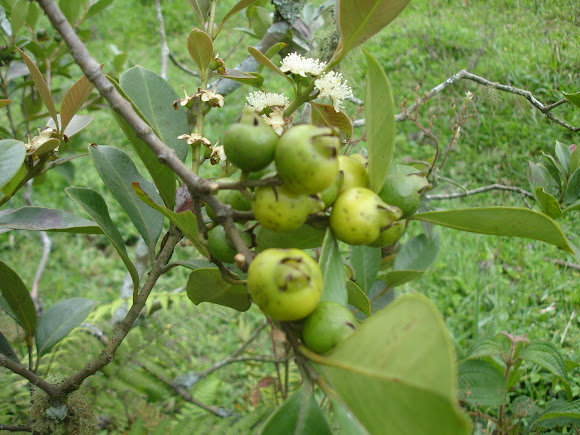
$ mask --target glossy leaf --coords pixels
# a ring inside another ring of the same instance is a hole
[[[305,224],[293,231],[282,233],[270,230],[266,228],[262,227],[257,234],[257,249],[260,251],[271,248],[288,248],[307,249],[316,248],[322,246],[325,234],[325,231],[317,229]]]
[[[562,216],[562,212],[559,204],[556,198],[548,193],[546,193],[542,187],[538,187],[535,192],[535,196],[540,207],[543,213],[554,219],[560,218]]]
[[[229,283],[222,278],[221,272],[217,269],[198,269],[191,272],[187,284],[187,294],[190,299],[196,306],[203,302],[207,302],[229,307],[241,312],[247,311],[251,305],[250,295],[245,285],[237,285]]]
[[[346,276],[342,259],[338,244],[332,232],[329,227],[326,232],[323,243],[319,260],[318,262],[323,275],[323,288],[321,301],[333,301],[341,304],[346,305],[348,298],[346,288]]]
[[[0,216],[0,229],[64,232],[94,234],[101,234],[102,230],[95,222],[85,219],[68,212],[54,209],[31,206],[25,206],[18,209],[8,211]]]
[[[240,83],[256,87],[262,90],[262,86],[264,79],[260,74],[256,73],[247,73],[234,69],[226,68],[224,73],[219,75],[223,78],[229,79]]]
[[[17,354],[16,353],[12,348],[7,340],[4,335],[0,332],[0,354],[4,355],[9,359],[15,362],[20,363],[20,361]]]
[[[35,84],[36,88],[39,93],[41,98],[48,110],[52,118],[57,125],[58,123],[57,116],[57,112],[54,104],[50,90],[47,85],[42,75],[30,57],[25,53],[17,47],[15,47],[20,53],[30,72],[32,78]]]
[[[425,234],[421,234],[412,238],[403,245],[397,255],[393,265],[393,270],[397,271],[406,270],[413,270],[424,271],[428,269],[437,258],[440,248],[440,238],[437,232],[431,240]]]
[[[468,360],[459,364],[459,399],[473,405],[480,406],[498,406],[506,403],[506,381],[504,376],[495,366],[488,362],[483,360]]]
[[[0,260],[0,292],[5,301],[18,324],[22,327],[29,336],[33,336],[37,326],[37,318],[35,306],[27,288],[18,274],[5,263]]]
[[[580,108],[580,92],[573,93],[569,93],[563,92],[564,97],[571,103],[576,106]]]
[[[354,280],[359,287],[366,293],[368,292],[376,280],[381,260],[381,252],[380,248],[375,248],[363,245],[358,246],[351,246],[350,251],[351,249],[350,262],[355,272]]]
[[[385,281],[388,289],[394,287],[401,285],[419,278],[425,273],[425,271],[415,270],[391,270],[379,274],[379,278]]]
[[[361,44],[387,26],[406,7],[410,0],[339,0],[338,15],[337,20],[340,33],[340,39],[338,48],[343,56],[349,51]]]
[[[10,15],[10,22],[12,29],[12,34],[15,36],[23,25],[28,14],[29,4],[28,0],[18,0],[13,6]]]
[[[141,176],[129,156],[119,149],[109,146],[89,146],[89,152],[102,180],[125,211],[149,247],[153,251],[163,226],[163,217],[159,212],[144,204],[137,197],[132,187],[132,182],[137,182],[150,198],[160,205],[162,201],[154,186]]]
[[[555,245],[567,252],[574,254],[574,249],[562,232],[557,223],[547,216],[529,209],[512,207],[482,207],[420,213],[410,217],[414,219],[424,221],[464,231],[492,235],[528,238],[541,241]]]
[[[331,435],[332,433],[313,394],[304,387],[302,387],[285,401],[268,419],[260,432],[261,435],[275,435],[304,434]]]
[[[379,192],[383,185],[393,156],[396,126],[394,101],[389,81],[384,70],[376,58],[369,53],[365,51],[367,62],[367,71],[365,87],[365,128],[368,153],[368,168],[370,187],[374,192]]]
[[[20,141],[12,139],[0,140],[0,188],[4,187],[18,172],[22,165],[26,155],[25,144]]]
[[[558,161],[564,170],[565,178],[568,178],[570,174],[570,166],[571,152],[568,146],[556,140],[555,150],[555,154]]]
[[[266,67],[277,74],[284,77],[286,79],[291,83],[293,83],[289,76],[282,72],[278,66],[273,63],[267,53],[266,55],[251,45],[248,49],[249,54],[263,67]],[[284,43],[280,43],[270,48],[271,49],[278,46]],[[262,71],[260,69],[258,72]]]
[[[432,302],[422,295],[414,294],[401,297],[363,322],[355,332],[332,351],[328,357],[316,357],[315,362],[321,365],[323,371],[344,402],[369,433],[385,433],[385,428],[389,428],[389,433],[397,434],[402,433],[432,435],[466,435],[470,432],[469,423],[456,404],[457,374],[453,345],[441,316]]]
[[[39,156],[50,152],[56,150],[59,146],[61,141],[55,138],[53,138],[48,140],[41,145],[33,152],[30,152],[27,154],[32,155],[39,155]]]
[[[206,77],[208,73],[209,64],[214,60],[214,49],[211,37],[200,29],[193,29],[187,39],[187,48],[191,58],[197,65],[203,78]]]
[[[239,0],[226,15],[220,23],[214,33],[213,38],[215,39],[223,26],[231,17],[240,11],[255,3],[260,0]]]
[[[120,77],[119,84],[124,91],[143,116],[145,121],[149,123],[163,142],[175,151],[179,159],[184,161],[188,151],[188,146],[185,141],[176,139],[179,136],[189,132],[187,117],[184,110],[175,110],[172,106],[173,102],[180,98],[166,80],[154,72],[140,66],[136,66],[124,72]]]
[[[201,243],[198,234],[198,230],[197,221],[192,212],[188,210],[183,212],[177,213],[170,210],[160,205],[151,199],[143,190],[138,183],[133,183],[132,187],[138,198],[146,204],[161,213],[177,226],[192,243],[201,254],[208,258],[209,258],[209,253],[205,244]]]
[[[580,199],[580,168],[577,168],[572,174],[568,182],[568,185],[562,199],[564,203],[572,203]]]
[[[341,429],[340,434],[347,435],[369,435],[369,433],[364,427],[352,413],[344,404],[339,401],[334,399],[330,399],[334,416]]]
[[[347,294],[348,300],[347,299],[348,304],[356,308],[366,315],[367,317],[371,315],[371,309],[370,302],[364,291],[354,282],[349,280],[346,283]]]
[[[113,112],[114,116],[122,130],[148,171],[156,186],[166,206],[172,210],[174,210],[176,190],[176,177],[169,167],[160,163],[154,151],[143,141],[139,138],[132,127],[117,113]],[[124,98],[130,100],[129,96],[123,91],[115,80],[109,77],[109,80],[113,83]],[[139,109],[132,103],[134,109],[144,118]]]
[[[120,256],[132,278],[134,292],[138,292],[139,280],[139,275],[135,267],[128,256],[123,238],[112,221],[109,214],[107,206],[103,198],[95,191],[89,188],[75,187],[69,187],[64,190],[71,199],[72,199],[84,209],[101,228],[105,234],[109,239]]]
[[[77,82],[72,85],[63,98],[61,106],[60,120],[61,120],[60,130],[65,132],[67,127],[75,115],[86,101],[93,90],[94,86],[84,74]]]
[[[344,112],[340,111],[336,112],[332,105],[319,104],[311,101],[312,113],[311,118],[312,124],[321,127],[329,127],[337,130],[341,140],[344,143],[348,142],[351,138],[353,129],[352,124],[349,118]]]
[[[76,327],[84,321],[98,302],[87,298],[72,298],[55,304],[44,313],[40,319],[35,337],[36,341],[37,352],[40,358]]]
[[[580,168],[580,146],[576,146],[575,150],[572,152],[570,160],[570,172],[573,173],[578,169]]]

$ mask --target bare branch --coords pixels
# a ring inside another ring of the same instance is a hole
[[[497,190],[512,191],[517,192],[521,194],[526,197],[533,198],[532,194],[519,187],[513,186],[507,186],[496,183],[491,185],[482,187],[464,192],[460,192],[447,194],[427,195],[426,196],[427,199],[432,200],[451,199],[469,196],[486,192],[493,190]]]
[[[452,85],[463,79],[472,81],[491,88],[521,96],[525,98],[537,109],[552,121],[559,124],[569,130],[576,132],[580,131],[580,126],[575,127],[556,117],[551,111],[552,109],[568,102],[565,98],[550,105],[545,105],[535,98],[533,94],[529,91],[491,81],[471,73],[465,70],[461,70],[433,88],[405,110],[405,112],[400,113],[395,116],[396,121],[400,122],[408,120],[411,114],[413,113],[428,100]],[[354,127],[362,127],[366,124],[364,119],[359,119],[354,122]]]
[[[0,367],[4,367],[10,370],[14,373],[19,375],[26,379],[33,385],[37,386],[49,394],[49,395],[54,394],[55,386],[49,383],[33,372],[21,364],[9,359],[4,355],[0,353]]]
[[[196,71],[190,69],[184,64],[178,60],[172,51],[169,51],[168,55],[170,60],[180,69],[188,74],[189,74],[196,77],[200,77],[200,74]]]
[[[551,262],[557,265],[567,268],[576,270],[580,270],[580,264],[572,263],[561,260],[551,258],[547,257],[544,257],[544,260],[547,261]]]
[[[168,61],[169,49],[167,42],[162,11],[160,3],[160,0],[155,0],[156,17],[158,21],[161,40],[161,71],[160,76],[165,79],[167,79],[167,65]]]

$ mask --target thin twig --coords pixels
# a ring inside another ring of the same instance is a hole
[[[574,310],[571,315],[569,321],[568,321],[564,331],[562,337],[560,341],[560,344],[563,344],[564,341],[568,331],[570,327],[572,322],[577,315],[577,310]]]
[[[514,191],[519,193],[526,197],[533,198],[532,194],[519,187],[502,185],[495,182],[494,184],[463,192],[459,192],[447,194],[426,195],[426,199],[433,200],[451,199],[458,198],[478,194],[494,190]]]
[[[161,39],[161,71],[160,76],[165,79],[167,79],[167,67],[169,51],[169,48],[167,44],[167,40],[164,26],[164,22],[160,2],[160,0],[155,0],[156,15],[159,26],[159,31]]]
[[[33,432],[32,427],[28,426],[16,426],[6,425],[0,424],[0,431],[21,432]]]
[[[180,62],[172,51],[169,51],[168,54],[169,59],[180,69],[188,74],[199,78],[200,76],[199,72],[190,69],[184,64],[181,61]]]
[[[548,261],[563,267],[576,270],[580,270],[580,264],[572,263],[557,259],[550,258],[548,257],[544,257],[543,259],[544,261]]]

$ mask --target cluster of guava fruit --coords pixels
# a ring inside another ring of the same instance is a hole
[[[228,126],[224,132],[223,143],[228,162],[240,168],[244,179],[253,179],[276,174],[282,183],[259,186],[249,190],[220,190],[216,196],[224,203],[239,211],[252,211],[257,222],[263,227],[276,232],[288,232],[298,229],[314,214],[326,221],[337,239],[349,245],[365,245],[383,247],[394,245],[404,235],[405,219],[417,211],[423,193],[430,185],[425,176],[413,167],[393,165],[386,178],[383,188],[377,194],[370,189],[365,157],[359,153],[351,156],[340,155],[341,140],[333,129],[306,124],[292,126],[280,136],[252,108],[246,107],[239,122]],[[332,302],[320,302],[322,287],[322,273],[316,261],[307,253],[298,249],[265,249],[249,265],[247,283],[253,301],[273,320],[300,323],[303,343],[315,352],[326,353],[355,330],[357,322],[348,307]],[[213,257],[225,263],[233,263],[236,251],[222,226],[217,225],[209,233],[208,248]],[[252,236],[240,226],[239,230],[248,247],[252,246]],[[215,221],[215,212],[208,205],[207,214]]]

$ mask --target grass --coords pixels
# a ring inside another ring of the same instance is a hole
[[[580,90],[580,41],[578,33],[580,14],[575,1],[537,0],[453,0],[415,1],[387,28],[365,45],[385,67],[397,102],[413,102],[419,85],[419,96],[463,68],[488,79],[530,90],[544,103],[561,99],[561,91]],[[441,310],[461,358],[477,337],[493,336],[502,331],[527,335],[532,339],[560,342],[571,312],[579,307],[579,272],[547,262],[544,257],[575,261],[557,249],[539,242],[475,235],[441,228],[442,248],[438,259],[425,276],[400,288],[401,293],[418,291],[430,297]],[[259,323],[260,315],[254,310],[244,315],[210,305],[193,306],[183,296],[177,296],[170,310],[161,310],[137,326],[119,352],[119,360],[88,384],[85,393],[97,402],[96,413],[115,417],[114,427],[126,427],[140,419],[152,427],[176,411],[200,418],[199,410],[187,407],[140,370],[141,381],[131,382],[129,373],[139,370],[140,360],[160,364],[168,380],[188,370],[200,370],[232,351],[243,341],[243,332]],[[474,93],[472,118],[468,120],[441,173],[469,189],[496,182],[527,188],[527,160],[539,161],[539,150],[551,151],[556,140],[578,144],[578,136],[547,120],[521,97],[496,92],[466,81],[448,89],[421,107],[419,122],[426,127],[433,118],[433,130],[443,147],[450,140],[453,123],[452,104],[461,105],[467,91]],[[53,232],[51,258],[40,287],[45,308],[64,298],[84,296],[100,301],[101,307],[91,320],[108,327],[125,274],[122,262],[103,236],[79,236]],[[126,54],[125,69],[138,64],[159,71],[158,33],[153,3],[137,0],[116,0],[114,6],[86,24],[92,35],[89,49],[113,75],[111,43]],[[82,213],[63,192],[68,185],[90,186],[106,197],[113,221],[118,224],[132,256],[137,233],[101,182],[91,163],[85,159],[76,163],[72,181],[53,172],[34,188],[35,204]],[[245,412],[249,409],[248,396],[257,382],[270,372],[268,367],[230,367],[224,376],[200,385],[199,393],[210,403]],[[12,232],[0,235],[0,257],[15,267],[28,285],[32,282],[40,252],[37,233]],[[163,1],[169,46],[181,61],[193,67],[185,49],[185,39],[195,20],[185,0]],[[119,146],[131,154],[130,148],[110,114],[97,112],[94,123],[70,144],[70,150],[83,151],[89,142]],[[77,330],[58,348],[53,368],[66,374],[83,364],[76,354],[96,356],[100,344]],[[429,159],[435,153],[431,142],[410,122],[398,124],[396,160]],[[228,96],[225,109],[209,116],[206,133],[214,142],[220,138],[223,125],[235,120],[243,103],[243,90]],[[437,207],[500,205],[522,206],[518,196],[495,192],[458,200],[436,202]],[[357,51],[342,68],[358,96],[362,96],[365,68]],[[162,278],[154,293],[159,295],[185,285],[188,271],[177,268]],[[567,358],[578,361],[579,324],[577,319],[570,327],[561,348]],[[195,79],[170,65],[169,81],[180,95],[182,86],[192,93],[197,86]],[[580,125],[580,111],[566,104],[554,112],[573,125]],[[579,246],[578,219],[576,215],[561,222],[568,236]],[[0,410],[7,417],[23,414],[27,395],[19,395],[14,408]],[[221,53],[227,53],[233,41],[244,35],[231,30],[216,48]],[[188,259],[196,254],[191,246],[183,246],[175,252],[178,259]],[[237,64],[246,54],[241,49],[228,60],[228,66]],[[454,186],[442,181],[436,192],[457,191]],[[528,391],[543,388],[543,378],[527,384]],[[573,376],[575,397],[580,394],[578,369]],[[269,341],[262,337],[255,351],[267,351]],[[11,209],[24,204],[21,194],[10,202]],[[6,380],[6,371],[0,371],[0,385],[14,385]],[[236,16],[230,27],[244,26],[244,19]],[[418,224],[411,225],[409,237],[421,232]],[[254,44],[252,38],[245,35],[242,44]],[[171,365],[164,358],[164,347],[171,356]],[[108,396],[95,394],[107,387]],[[116,373],[120,380],[107,384]],[[70,349],[82,350],[71,357]],[[355,106],[346,107],[353,114]]]

